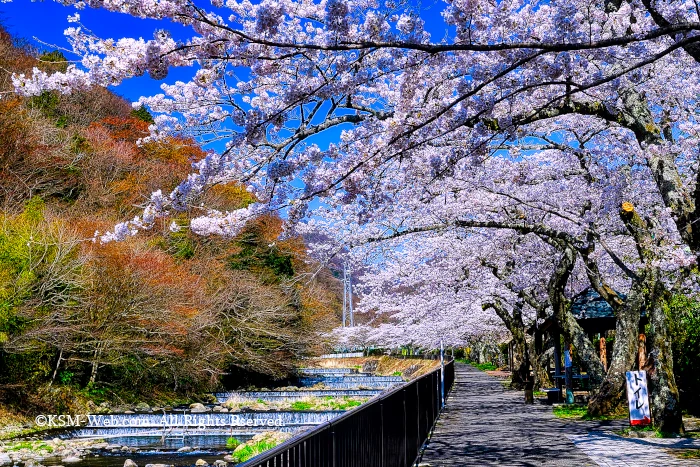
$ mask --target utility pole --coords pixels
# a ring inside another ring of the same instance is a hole
[[[445,406],[445,385],[444,376],[445,372],[444,357],[444,346],[442,338],[440,341],[440,365],[441,369],[440,376],[441,403],[441,407],[444,408]]]
[[[353,328],[354,324],[353,299],[351,277],[351,273],[345,262],[343,265],[343,308],[342,317],[343,327],[345,327],[349,317],[349,326]]]

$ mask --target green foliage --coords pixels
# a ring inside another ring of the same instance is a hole
[[[262,453],[275,447],[277,444],[273,442],[267,441],[261,441],[251,445],[247,445],[238,451],[233,453],[232,455],[236,460],[236,462],[243,462]]]
[[[237,438],[233,437],[229,437],[226,441],[226,447],[230,449],[234,449],[240,445],[241,443]]]
[[[580,419],[584,417],[587,413],[587,407],[578,405],[559,405],[553,407],[553,411],[554,415],[558,418],[573,418]]]
[[[700,449],[681,449],[672,451],[672,453],[677,457],[683,459],[700,459]]]
[[[29,98],[29,107],[39,110],[44,117],[50,120],[53,120],[57,127],[62,128],[66,128],[69,122],[68,116],[62,115],[59,109],[60,101],[61,98],[59,93],[55,91],[45,91],[37,96],[33,96]]]
[[[25,205],[23,215],[24,219],[33,224],[36,224],[44,220],[44,216],[45,204],[44,200],[39,196],[34,196],[24,203]]]
[[[696,415],[700,415],[700,361],[698,357],[700,353],[700,303],[683,295],[675,295],[669,302],[666,311],[669,318],[669,333],[672,343],[672,348],[674,360],[674,371],[677,383],[681,394],[680,401],[683,408]]]
[[[457,358],[456,361],[461,363],[465,363],[475,367],[482,371],[493,371],[499,369],[496,365],[490,362],[482,363],[478,363],[467,359]]]
[[[148,123],[154,123],[154,120],[152,116],[145,106],[141,105],[138,109],[131,110],[131,116],[140,120],[144,121]]]
[[[392,376],[401,376],[402,374],[402,372],[400,371],[394,371],[392,374]]]
[[[84,153],[90,151],[90,146],[86,138],[78,134],[75,134],[71,137],[70,148],[71,153],[76,154]]]
[[[56,71],[65,72],[68,67],[68,63],[66,58],[62,52],[58,50],[54,50],[52,51],[43,53],[39,56],[39,60],[44,63],[42,63],[42,68],[49,71]]]
[[[301,411],[310,410],[312,406],[313,405],[309,402],[303,401],[296,401],[291,404],[291,410],[296,411]]]
[[[567,404],[563,405],[558,405],[553,407],[553,412],[556,418],[591,420],[610,420],[626,418],[626,413],[614,414],[598,416],[592,416],[588,414],[587,406],[572,404]]]
[[[58,378],[62,385],[70,385],[73,381],[73,379],[75,375],[75,373],[70,371],[65,370],[60,372]]]
[[[196,245],[190,236],[187,219],[179,218],[174,221],[178,226],[180,228],[176,231],[169,232],[168,235],[157,242],[158,246],[167,252],[175,258],[181,260],[189,260],[196,256]]]
[[[240,253],[230,258],[230,267],[235,270],[254,270],[262,267],[268,270],[277,277],[291,277],[294,273],[290,255],[284,254],[274,247],[261,245],[258,238],[253,234],[248,234],[238,241],[242,249]]]

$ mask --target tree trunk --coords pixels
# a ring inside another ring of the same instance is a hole
[[[637,354],[639,324],[644,297],[637,284],[635,284],[623,305],[617,308],[616,333],[611,358],[607,373],[598,390],[590,399],[588,409],[589,413],[597,416],[611,413],[623,403],[625,387],[625,373],[633,369],[635,365]]]
[[[513,312],[513,316],[510,322],[510,329],[514,342],[513,350],[514,362],[514,370],[512,375],[511,386],[515,389],[521,389],[525,388],[527,382],[531,380],[530,375],[530,363],[529,350],[525,336],[525,329],[522,318],[522,303],[518,302],[514,308]]]
[[[570,309],[570,304],[563,293],[576,261],[577,253],[575,249],[569,245],[563,245],[563,253],[550,279],[548,286],[548,291],[554,314],[565,340],[573,344],[577,351],[583,366],[589,376],[590,382],[595,387],[599,385],[603,379],[605,373],[601,362],[594,347],[581,327],[576,321]]]
[[[94,353],[94,359],[92,365],[91,373],[89,381],[89,384],[94,384],[96,381],[97,374],[99,365],[99,360],[100,350],[96,349]]]
[[[529,354],[530,358],[530,364],[533,374],[533,388],[535,391],[546,386],[548,388],[553,386],[551,379],[546,368],[548,356],[543,350],[544,348],[542,341],[542,333],[538,330],[536,330],[534,340],[534,345],[530,345],[530,350]]]
[[[650,402],[653,422],[655,427],[660,431],[670,433],[680,433],[684,431],[681,409],[679,403],[679,393],[673,371],[673,359],[670,339],[668,333],[667,315],[665,309],[665,288],[661,281],[657,279],[650,301],[650,332],[648,338],[649,352],[647,366],[649,367],[648,376],[650,388]]]
[[[57,362],[53,373],[52,376],[51,383],[50,381],[49,386],[51,386],[55,380],[58,371],[62,360],[63,353],[63,349],[60,349],[60,350]]]
[[[511,380],[511,387],[519,390],[525,388],[526,382],[530,380],[530,358],[527,344],[523,336],[518,336],[517,339],[514,335],[513,357],[514,363],[514,368]]]

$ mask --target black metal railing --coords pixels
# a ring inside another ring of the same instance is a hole
[[[238,466],[243,467],[409,467],[414,464],[439,414],[441,407],[441,368],[382,394],[334,419],[324,423]],[[454,382],[454,361],[445,364],[444,380],[446,397]]]

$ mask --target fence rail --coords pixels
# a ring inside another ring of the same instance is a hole
[[[409,467],[414,464],[441,410],[441,368],[427,374],[378,396],[364,404],[289,440],[282,444],[238,466],[239,467]],[[446,397],[454,382],[454,361],[445,364],[444,384]]]

